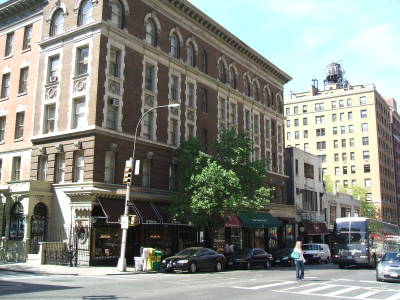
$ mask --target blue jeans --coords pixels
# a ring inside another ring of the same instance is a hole
[[[296,272],[296,279],[300,280],[304,278],[304,265],[303,261],[299,260],[295,260]]]

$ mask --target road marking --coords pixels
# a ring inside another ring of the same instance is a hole
[[[241,289],[252,290],[256,290],[271,287],[285,285],[289,284],[293,284],[295,282],[291,281],[285,281],[287,282],[270,283],[271,284],[262,285],[251,287],[245,287],[237,286],[233,286],[233,288]]]
[[[360,287],[349,287],[347,288],[346,288],[336,291],[323,295],[327,297],[332,297],[342,294],[355,290],[360,289]]]
[[[366,292],[362,294],[355,296],[354,299],[366,299],[371,296],[381,292],[385,290],[372,290],[367,292]]]
[[[396,293],[398,294],[395,294],[389,297],[384,299],[385,300],[399,300],[400,298],[400,293]]]
[[[298,293],[304,294],[307,294],[322,290],[327,289],[334,287],[338,287],[338,285],[328,284],[324,284],[324,285],[317,287],[305,290],[304,290]]]

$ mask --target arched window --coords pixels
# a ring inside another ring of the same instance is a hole
[[[118,0],[114,0],[111,5],[112,6],[111,17],[111,22],[116,26],[120,28],[123,28],[123,7],[120,1]]]
[[[33,215],[31,219],[31,234],[30,253],[38,253],[39,251],[39,243],[45,241],[47,228],[47,209],[44,203],[40,202],[34,208]]]
[[[223,83],[226,83],[226,69],[224,64],[222,60],[220,60],[218,64],[218,80]]]
[[[157,41],[156,26],[153,20],[152,19],[148,19],[146,25],[146,36],[145,38],[147,43],[153,46],[155,46],[157,45]]]
[[[253,87],[253,96],[255,101],[259,102],[260,98],[259,100],[259,91],[258,87],[257,82],[254,82]]]
[[[206,50],[203,50],[202,55],[202,69],[204,73],[208,73],[208,56]]]
[[[173,33],[170,38],[171,47],[170,52],[171,55],[176,58],[179,58],[180,54],[179,39],[177,35],[178,34]]]
[[[24,209],[23,205],[19,202],[15,203],[11,211],[9,236],[10,240],[23,240],[24,234]]]
[[[229,79],[231,88],[236,89],[237,87],[237,75],[235,70],[232,66],[230,69],[229,75]]]
[[[245,95],[249,97],[251,97],[251,87],[249,78],[246,76],[245,75],[244,81]]]
[[[265,87],[264,89],[265,105],[268,105],[266,106],[271,107],[271,93],[268,87]]]
[[[191,43],[190,42],[187,46],[187,62],[190,66],[195,67],[195,49],[193,44]]]
[[[93,9],[92,0],[85,0],[81,3],[79,11],[78,24],[79,26],[87,24],[92,21],[92,17]]]
[[[55,12],[51,21],[50,30],[50,36],[54,36],[62,33],[63,32],[63,28],[64,14],[63,10],[60,8]]]

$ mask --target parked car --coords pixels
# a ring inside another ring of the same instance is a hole
[[[293,248],[277,248],[279,249],[275,249],[271,250],[271,254],[273,257],[272,265],[277,266],[279,265],[284,266],[293,266],[294,264],[294,262],[290,255],[293,250]]]
[[[311,244],[303,244],[302,248],[304,257],[308,263],[316,262],[317,263],[325,262],[327,264],[331,262],[331,255],[329,247],[327,244],[309,243]]]
[[[192,247],[183,250],[179,252],[175,255],[171,257],[166,258],[161,262],[160,266],[160,270],[166,272],[171,272],[175,270],[187,271],[191,273],[194,273],[200,270],[214,270],[219,272],[222,271],[225,265],[225,259],[224,255],[220,254],[213,250],[208,248],[198,247]]]
[[[400,252],[387,252],[383,257],[381,261],[377,264],[376,271],[376,280],[379,281],[400,281]]]
[[[259,266],[267,268],[267,269],[271,267],[273,258],[271,254],[268,253],[262,249],[258,248],[244,248],[246,249],[241,249],[237,251],[232,255],[228,261],[228,267],[239,267],[248,269],[252,269],[254,267]]]

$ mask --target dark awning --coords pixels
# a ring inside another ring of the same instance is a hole
[[[328,234],[329,232],[325,223],[319,222],[311,223],[313,222],[305,222],[303,223],[304,227],[304,232],[309,235],[313,235]],[[300,229],[301,231],[301,226]]]
[[[100,197],[99,196],[98,201],[104,213],[104,214],[107,218],[107,222],[110,223],[120,223],[120,216],[124,214],[125,199],[120,199],[104,198]],[[133,214],[135,213],[132,208],[129,208],[129,214]]]
[[[224,218],[225,223],[225,227],[229,227],[236,228],[242,227],[242,224],[237,216],[231,215],[226,215]]]
[[[161,218],[156,211],[153,205],[149,202],[133,201],[134,205],[136,212],[136,213],[139,217],[142,224],[153,224],[162,223],[162,219]]]
[[[244,227],[253,228],[260,228],[277,227],[281,224],[280,221],[275,218],[270,214],[265,212],[242,212],[237,215],[243,224]]]

